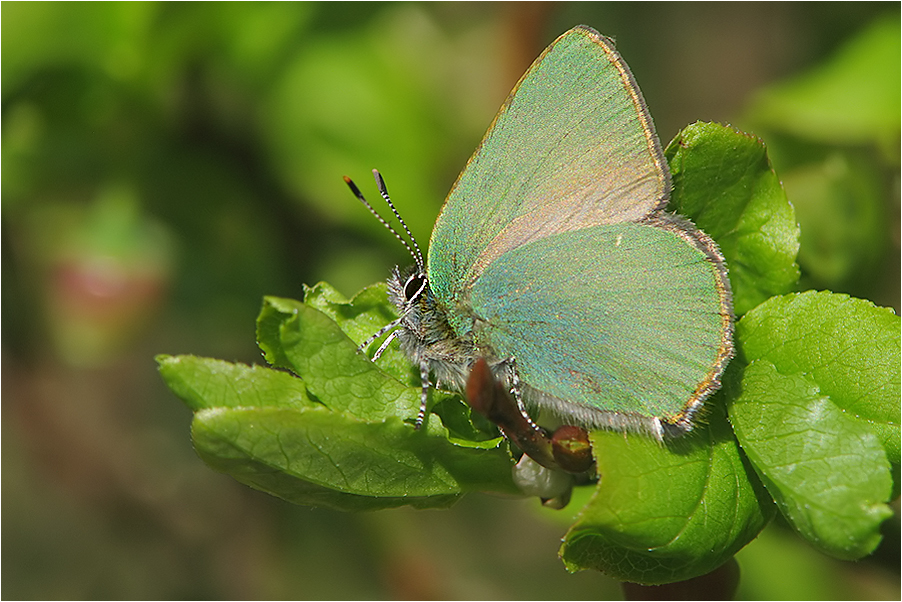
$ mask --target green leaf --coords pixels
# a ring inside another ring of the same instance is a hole
[[[750,363],[759,359],[767,359],[783,375],[801,374],[806,376],[849,417],[867,423],[877,434],[891,462],[898,465],[900,461],[900,328],[900,319],[890,308],[881,308],[866,300],[852,298],[847,295],[811,291],[771,299],[737,323],[737,340],[746,361]]]
[[[305,380],[308,390],[328,408],[347,412],[363,419],[380,420],[393,416],[401,416],[413,420],[419,411],[421,390],[401,382],[383,371],[363,354],[358,352],[355,344],[329,316],[310,306],[293,300],[267,297],[258,320],[258,331],[261,335],[260,345],[269,361],[290,369]]]
[[[398,317],[387,297],[387,287],[385,283],[378,283],[365,288],[355,295],[353,300],[349,300],[328,283],[321,282],[312,287],[304,286],[304,304],[311,306],[330,316],[355,343],[361,343],[387,323]]]
[[[386,283],[382,282],[364,288],[349,301],[329,284],[321,282],[313,287],[305,287],[304,303],[326,314],[357,344],[362,344],[387,324],[398,317],[394,307],[388,300]],[[397,345],[389,345],[378,360],[378,367],[402,382],[418,388],[420,384],[420,376],[419,372]],[[367,351],[369,356],[374,353],[382,339],[378,342],[374,342]]]
[[[265,358],[272,366],[297,372],[289,359],[285,354],[281,342],[281,326],[286,316],[290,316],[302,308],[303,303],[297,300],[273,297],[265,297],[261,311],[257,318],[256,331],[257,342]]]
[[[665,151],[672,173],[674,186],[670,208],[689,217],[718,243],[726,259],[733,292],[734,308],[738,316],[743,314],[773,295],[789,292],[800,276],[795,260],[799,249],[799,231],[794,212],[768,159],[765,146],[759,139],[724,126],[708,123],[697,123],[687,127],[674,138]]]
[[[897,18],[884,18],[877,21],[841,48],[831,60],[799,77],[763,90],[756,98],[749,112],[749,117],[754,123],[825,143],[856,144],[877,142],[898,149],[900,126],[900,88],[900,30]]]
[[[748,361],[738,385],[728,381],[731,392],[730,416],[736,436],[786,518],[807,540],[826,553],[845,559],[857,559],[871,552],[880,541],[879,525],[891,512],[885,503],[892,493],[893,481],[887,458],[899,464],[900,321],[890,310],[876,307],[869,302],[827,292],[810,292],[774,298],[749,313],[737,326],[737,337],[744,359]]]
[[[879,524],[893,513],[884,502],[889,498],[892,484],[888,463],[882,448],[874,433],[864,425],[847,417],[812,383],[798,375],[782,376],[767,361],[750,364],[743,380],[743,394],[735,403],[736,431],[754,464],[788,520],[803,536],[824,552],[843,559],[858,559],[872,552],[880,542]]]
[[[161,375],[171,390],[190,408],[195,411],[207,408],[236,407],[240,406],[298,408],[319,405],[310,399],[303,381],[286,373],[273,370],[264,367],[233,364],[220,360],[190,356],[176,356],[160,355],[156,357]]]
[[[799,374],[782,375],[767,360],[758,360],[746,367],[742,379],[742,394],[733,402],[731,413],[737,437],[785,517],[811,543],[828,554],[845,559],[858,559],[872,552],[880,541],[879,524],[893,513],[884,502],[889,498],[892,486],[889,465],[882,447],[873,432],[864,424],[846,416],[811,380]]]
[[[362,418],[377,420],[400,415],[412,423],[419,410],[422,390],[419,373],[396,345],[387,348],[377,362],[369,361],[354,343],[365,340],[397,316],[388,301],[385,284],[378,284],[365,288],[349,302],[328,284],[321,283],[307,290],[303,304],[291,300],[266,298],[259,322],[278,330],[280,338],[275,344],[286,359],[289,367],[304,378],[309,390],[328,407],[349,412]],[[488,424],[456,395],[433,388],[429,390],[430,408],[440,419],[430,421],[427,414],[426,429],[437,429],[459,445],[481,448],[495,446],[499,436],[497,429]]]
[[[228,432],[229,427],[234,427],[237,420],[249,420],[247,426],[255,428],[260,425],[250,415],[228,416],[225,409],[197,413],[192,423],[192,439],[198,455],[213,469],[228,474],[243,484],[293,503],[349,511],[374,510],[409,505],[420,508],[449,506],[459,498],[459,494],[441,495],[423,498],[409,497],[376,497],[343,492],[310,481],[297,474],[289,473],[278,466],[273,466],[238,446]],[[320,472],[313,465],[312,472]],[[286,458],[279,464],[284,467]]]
[[[367,289],[349,302],[325,284],[307,291],[309,300],[335,316],[338,322],[310,305],[290,299],[266,298],[258,323],[259,343],[269,361],[307,377],[306,381],[285,372],[201,358],[158,356],[161,374],[174,392],[196,411],[191,431],[197,453],[214,469],[226,472],[241,482],[293,502],[349,510],[376,509],[409,504],[416,507],[446,507],[463,493],[476,490],[518,494],[511,477],[511,457],[506,443],[494,429],[478,428],[460,398],[434,392],[437,411],[420,431],[409,424],[419,409],[421,387],[410,387],[385,372],[364,356],[338,323],[359,338],[378,329],[390,316],[384,286]]]
[[[569,570],[598,569],[620,580],[648,584],[658,584],[684,580],[710,572],[728,560],[759,533],[773,514],[773,503],[746,463],[721,410],[713,409],[708,426],[691,435],[662,446],[650,438],[610,432],[594,432],[591,437],[601,480],[595,493],[565,537],[560,554]]]
[[[228,447],[208,449],[216,434],[204,432],[202,425],[192,429],[192,439],[202,443],[196,445],[200,456],[212,469],[228,474],[242,484],[298,505],[326,508],[342,511],[371,511],[408,505],[415,508],[443,508],[451,506],[459,499],[460,495],[437,496],[421,498],[411,497],[376,497],[343,493],[329,488],[320,486],[277,470],[239,454],[230,457],[222,452]]]
[[[417,499],[419,504],[430,505],[424,498],[435,498],[439,505],[447,505],[449,498],[475,489],[516,493],[509,478],[510,462],[499,437],[486,450],[454,445],[442,437],[416,431],[397,418],[374,423],[360,420],[343,412],[331,411],[320,406],[304,408],[214,408],[198,412],[191,427],[197,452],[212,466],[254,463],[256,470],[242,475],[247,480],[260,473],[267,477],[276,472],[332,492],[377,498],[394,498],[388,505],[398,505]],[[270,491],[281,496],[283,491]],[[375,508],[383,504],[377,499]]]

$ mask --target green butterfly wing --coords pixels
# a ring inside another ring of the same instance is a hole
[[[731,317],[728,286],[709,240],[688,222],[671,218],[655,224],[635,223],[603,225],[542,238],[505,253],[486,268],[467,293],[476,345],[488,348],[499,358],[515,357],[521,381],[547,395],[589,409],[581,413],[568,406],[565,413],[597,427],[610,425],[610,412],[662,418],[668,423],[677,423],[712,391],[731,353]]]
[[[501,360],[514,358],[518,375],[534,403],[591,426],[648,430],[661,437],[661,421],[686,431],[702,401],[719,386],[719,378],[732,354],[732,314],[729,285],[721,254],[712,240],[689,222],[665,213],[671,179],[652,122],[635,81],[609,40],[587,27],[577,27],[560,36],[533,64],[515,88],[452,189],[435,226],[429,251],[428,280],[435,299],[459,337],[471,337],[479,353]]]
[[[648,111],[628,69],[607,38],[582,25],[565,33],[549,46],[517,84],[449,194],[434,229],[429,251],[429,279],[433,292],[450,307],[455,305],[483,270],[502,254],[532,240],[593,225],[637,220],[666,204],[670,185],[669,174]]]

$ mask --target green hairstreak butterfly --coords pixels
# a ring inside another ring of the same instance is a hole
[[[643,432],[660,439],[688,432],[705,399],[720,386],[720,378],[733,353],[731,293],[723,258],[715,242],[686,219],[665,211],[672,181],[646,105],[630,71],[609,40],[587,26],[579,26],[561,35],[541,54],[516,85],[448,195],[433,230],[427,263],[405,225],[409,244],[365,201],[357,188],[346,178],[354,193],[407,247],[417,264],[404,272],[396,268],[388,282],[390,297],[401,315],[362,346],[391,331],[374,360],[394,338],[420,369],[424,392],[417,427],[424,418],[430,376],[439,384],[462,390],[477,359],[484,358],[496,376],[512,391],[525,418],[549,415],[560,424]],[[400,221],[379,173],[374,171],[381,194]]]

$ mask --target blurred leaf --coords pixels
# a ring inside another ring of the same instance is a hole
[[[345,174],[356,181],[366,196],[379,199],[370,171],[377,167],[384,176],[394,200],[417,239],[427,240],[441,203],[509,89],[499,76],[505,55],[503,42],[487,30],[476,29],[466,32],[438,26],[417,4],[388,4],[382,17],[363,27],[356,24],[325,35],[310,35],[292,56],[259,109],[262,135],[280,178],[295,195],[332,221],[356,224],[377,231],[377,224],[354,200],[340,179]]]
[[[646,584],[658,584],[684,580],[710,572],[725,562],[756,536],[773,514],[773,503],[744,460],[721,410],[713,409],[709,424],[698,432],[662,446],[651,438],[599,431],[592,434],[593,449],[601,479],[595,493],[565,537],[560,555],[570,571],[590,568],[603,571],[621,580]]]
[[[871,553],[880,541],[879,526],[892,512],[886,505],[894,486],[887,457],[899,464],[900,324],[898,317],[865,301],[825,292],[775,297],[748,314],[737,326],[737,337],[748,365],[742,375],[740,389],[733,393],[730,416],[737,438],[786,518],[803,536],[820,549],[839,558],[856,559]]]
[[[853,282],[870,282],[877,277],[880,256],[884,252],[886,216],[884,210],[882,183],[883,175],[868,157],[859,156],[851,152],[835,151],[821,161],[796,167],[783,174],[783,182],[803,227],[798,260],[804,273],[816,287],[845,288]]]
[[[742,578],[735,600],[811,600],[896,599],[899,585],[895,584],[887,591],[880,591],[880,578],[868,577],[864,592],[860,580],[852,576],[863,568],[860,564],[844,563],[821,553],[777,521],[773,521],[753,542],[738,553],[736,557],[740,565]],[[875,587],[879,590],[875,593],[871,587]]]
[[[217,6],[215,11],[201,4],[177,5],[182,14],[177,22],[184,27],[177,33],[181,44],[197,47],[200,43],[204,47],[199,49],[212,64],[211,75],[219,79],[237,77],[244,88],[265,90],[284,69],[296,45],[309,35],[308,26],[317,8],[314,3],[267,3],[263,4],[236,2]]]
[[[800,76],[762,90],[746,112],[751,127],[767,138],[773,159],[779,170],[803,231],[799,256],[803,279],[801,289],[824,288],[880,299],[882,303],[898,305],[898,286],[891,274],[895,272],[888,244],[898,240],[898,173],[900,126],[900,53],[902,49],[897,15],[886,14],[861,30],[831,57]]]
[[[900,56],[902,52],[898,15],[878,20],[841,48],[830,61],[797,78],[764,90],[757,97],[749,112],[749,117],[754,123],[826,143],[853,144],[878,143],[888,148],[898,145],[900,133],[900,96]]]
[[[101,71],[115,77],[133,77],[146,56],[145,43],[162,5],[151,3],[106,3],[72,4],[60,2],[40,3],[11,3],[3,7],[2,32],[3,70],[2,80],[4,91],[15,90],[28,77],[40,71],[67,65]]]
[[[364,192],[372,196],[377,194],[370,176],[371,168],[380,168],[408,223],[424,238],[444,194],[435,175],[445,159],[443,148],[434,141],[449,139],[449,133],[433,118],[435,101],[428,88],[412,78],[418,71],[408,69],[404,61],[397,61],[397,52],[383,32],[352,31],[345,34],[310,39],[295,56],[265,102],[261,115],[264,139],[269,147],[282,178],[297,195],[331,218],[363,222],[371,218],[354,200],[341,179],[344,174],[356,179]],[[414,50],[408,61],[421,51]]]
[[[726,259],[733,293],[734,308],[737,315],[742,315],[772,295],[790,291],[798,279],[799,270],[795,260],[799,247],[799,231],[794,212],[768,159],[765,146],[759,139],[728,127],[710,123],[697,123],[687,127],[673,139],[665,151],[673,176],[673,190],[670,208],[690,218],[718,243]]]

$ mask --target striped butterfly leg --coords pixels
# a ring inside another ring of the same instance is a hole
[[[535,446],[524,447],[520,445],[521,449],[539,463],[549,468],[563,470],[570,473],[579,474],[588,471],[594,462],[587,431],[580,426],[572,425],[561,426],[552,433],[537,425],[528,413],[523,400],[522,389],[515,357],[511,356],[500,363],[507,368],[510,390],[516,402],[517,409],[522,419],[520,433],[529,432],[532,439],[532,433],[536,433],[542,438],[541,453],[536,453]],[[543,463],[548,454],[549,445],[550,449],[551,462]]]
[[[418,413],[414,426],[415,430],[419,430],[422,426],[424,422],[427,408],[428,392],[431,385],[429,378],[429,365],[427,361],[422,361],[419,366],[421,379],[421,401]]]

